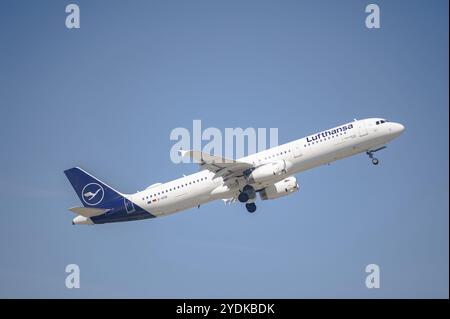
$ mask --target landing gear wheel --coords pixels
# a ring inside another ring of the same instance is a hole
[[[256,207],[255,203],[248,203],[250,204],[246,204],[246,208],[249,213],[254,213],[256,211]]]
[[[246,203],[249,199],[249,195],[247,193],[243,192],[241,192],[238,197],[238,200],[243,203]]]
[[[372,164],[374,165],[378,165],[379,164],[379,160],[377,158],[373,158],[372,160]]]

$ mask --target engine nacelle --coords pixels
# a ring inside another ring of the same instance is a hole
[[[275,162],[269,163],[259,167],[252,171],[248,178],[249,183],[253,184],[254,183],[262,183],[269,182],[276,176],[281,176],[287,174],[288,171],[291,165],[291,163],[284,160],[280,160]]]
[[[262,200],[264,200],[275,199],[292,193],[298,191],[299,187],[299,186],[295,177],[289,177],[281,181],[271,185],[265,188],[260,192],[260,196]]]

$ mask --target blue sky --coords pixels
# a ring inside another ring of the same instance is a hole
[[[65,7],[70,1],[2,1],[0,5],[0,110],[1,114],[0,197],[2,203],[0,229],[0,297],[105,297],[146,298],[169,297],[359,298],[402,297],[448,298],[449,249],[448,116],[448,1],[377,1],[381,10],[381,30],[368,30],[364,25],[368,1],[195,1],[77,1],[81,10],[81,29],[72,31],[65,27]],[[377,116],[404,123],[407,131],[378,155],[381,164],[375,168],[363,154],[297,175],[302,190],[291,196],[258,204],[257,214],[249,215],[241,205],[226,207],[219,201],[161,219],[87,227],[71,226],[73,214],[66,209],[80,204],[62,170],[78,165],[123,192],[136,192],[153,183],[166,181],[197,171],[195,164],[175,164],[170,161],[170,133],[176,126],[191,129],[193,119],[201,119],[203,127],[257,127],[278,127],[280,144],[354,119]],[[365,265],[376,262],[381,268],[381,289],[365,288]],[[81,270],[81,289],[65,289],[66,264],[77,263]]]

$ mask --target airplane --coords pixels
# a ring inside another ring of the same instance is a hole
[[[256,207],[257,192],[261,200],[273,200],[290,194],[300,190],[295,174],[357,154],[365,152],[375,166],[380,162],[373,154],[386,148],[386,144],[399,136],[406,129],[402,124],[388,121],[382,118],[368,118],[351,122],[281,145],[235,160],[212,155],[194,150],[180,150],[180,155],[189,157],[199,164],[199,172],[165,183],[156,183],[134,194],[124,194],[114,189],[79,167],[73,167],[64,172],[84,206],[68,208],[77,215],[71,224],[99,224],[139,220],[164,216],[202,205],[211,201],[221,199],[227,204],[239,201],[244,204],[249,213],[255,213]]]

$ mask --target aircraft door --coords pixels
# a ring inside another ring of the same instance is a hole
[[[359,121],[358,126],[359,126],[358,131],[359,129],[359,135],[360,137],[364,137],[364,136],[368,135],[368,131],[366,126],[364,122],[363,121]]]
[[[294,158],[298,158],[302,156],[303,155],[301,150],[300,145],[296,144],[293,151]]]

